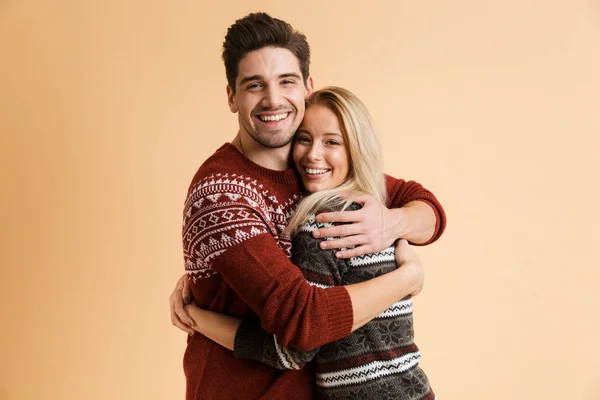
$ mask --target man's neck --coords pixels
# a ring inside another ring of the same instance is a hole
[[[289,144],[280,148],[269,148],[261,145],[252,139],[248,140],[243,140],[242,136],[238,134],[231,143],[247,158],[256,164],[268,169],[282,171],[290,168],[290,156],[291,144]]]

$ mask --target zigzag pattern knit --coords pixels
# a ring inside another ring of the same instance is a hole
[[[229,143],[224,145],[202,164],[192,180],[184,208],[182,233],[185,267],[197,306],[241,318],[258,317],[264,328],[277,335],[281,344],[307,350],[347,336],[352,326],[352,306],[345,287],[323,288],[309,285],[303,275],[290,261],[290,239],[281,233],[302,191],[297,173],[292,169],[281,171],[268,170],[250,161]],[[235,358],[232,352],[199,334],[189,337],[183,362],[187,386],[186,399],[308,399],[313,398],[314,378],[309,369],[279,371],[256,361]],[[431,241],[436,240],[443,232],[445,221],[443,210],[433,195],[419,184],[386,177],[391,207],[399,207],[413,200],[423,200],[432,205],[437,217],[436,231]]]
[[[282,233],[299,197],[299,193],[290,193],[290,197],[281,203],[256,177],[233,173],[212,173],[193,186],[188,196],[183,223],[184,230],[183,235],[185,266],[187,272],[194,283],[199,278],[207,278],[217,273],[210,267],[213,259],[232,247],[260,234],[271,234],[279,246],[289,258],[291,251],[290,238]],[[198,231],[203,231],[204,235],[198,235]]]
[[[299,369],[314,357],[316,364],[317,398],[322,399],[365,399],[430,400],[435,398],[425,374],[418,365],[421,357],[419,350],[413,340],[412,300],[409,296],[396,303],[370,322],[343,339],[327,344],[308,352],[282,347],[275,336],[267,333],[252,320],[244,321],[236,336],[235,347],[235,356],[255,359],[280,369]],[[332,252],[319,249],[320,239],[312,238],[311,231],[331,225],[319,223],[312,218],[302,225],[293,242],[294,249],[292,259],[295,265],[299,267],[310,284],[324,288],[361,282],[389,272],[396,268],[394,247],[375,253],[339,261]]]

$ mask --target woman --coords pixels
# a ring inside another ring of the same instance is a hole
[[[333,251],[319,249],[320,240],[312,237],[311,232],[326,225],[315,221],[315,212],[356,209],[360,206],[342,198],[341,194],[369,193],[385,205],[386,192],[379,145],[373,131],[368,111],[359,99],[347,90],[335,87],[328,87],[315,92],[307,99],[305,117],[296,134],[293,151],[294,162],[307,191],[311,193],[301,201],[287,228],[287,232],[294,235],[292,259],[310,283],[324,287],[362,282],[396,269],[394,246],[380,252],[343,260],[336,258]],[[257,320],[241,320],[201,309],[193,305],[187,306],[187,312],[195,322],[195,330],[222,345],[234,351],[237,357],[254,359],[280,369],[298,369],[314,358],[316,362],[317,397],[324,399],[344,399],[353,398],[418,400],[435,398],[425,374],[419,367],[420,353],[413,341],[412,301],[409,292],[406,297],[344,339],[323,346],[308,352],[282,348],[276,337],[262,330]],[[404,262],[419,262],[405,240],[401,246]]]

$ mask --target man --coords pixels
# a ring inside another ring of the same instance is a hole
[[[257,316],[266,330],[277,335],[281,345],[306,350],[340,339],[376,316],[400,298],[419,291],[422,284],[422,269],[405,267],[367,282],[349,286],[323,289],[309,285],[299,270],[289,261],[291,242],[282,232],[300,196],[301,186],[295,170],[289,168],[291,141],[304,115],[304,98],[314,90],[312,80],[309,76],[309,47],[305,37],[283,21],[258,12],[239,20],[229,28],[224,45],[223,54],[228,82],[227,91],[230,110],[238,115],[239,131],[232,143],[226,143],[204,162],[192,180],[184,210],[183,242],[186,273],[194,300],[200,307],[244,318]],[[188,399],[232,398],[299,399],[313,398],[313,379],[310,369],[279,371],[251,360],[236,359],[230,351],[193,332],[185,323],[191,323],[182,306],[185,278],[180,280],[170,299],[173,324],[190,333],[184,360]],[[388,210],[367,196],[355,200],[363,204],[362,210],[340,214],[321,214],[320,221],[354,222],[314,232],[319,237],[342,236],[339,240],[322,242],[330,248],[356,247],[335,254],[346,258],[381,250],[401,237],[414,243],[427,244],[437,239],[444,229],[445,218],[443,210],[433,195],[417,183],[386,177],[390,206],[399,208]]]

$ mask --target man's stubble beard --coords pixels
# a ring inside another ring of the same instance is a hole
[[[272,149],[284,147],[291,143],[294,137],[294,132],[288,135],[276,134],[271,136],[269,135],[261,135],[256,133],[250,136],[253,140],[262,146],[268,148],[274,148]],[[271,137],[264,137],[269,136]]]
[[[274,149],[284,147],[292,142],[296,131],[299,125],[291,128],[289,132],[284,133],[274,132],[262,132],[254,130],[245,129],[249,137],[255,142],[266,148],[270,148]]]

